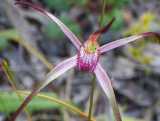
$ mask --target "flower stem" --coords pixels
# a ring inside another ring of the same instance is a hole
[[[92,80],[92,84],[91,87],[92,85],[91,90],[90,101],[89,112],[88,117],[88,121],[91,121],[92,113],[93,105],[94,93],[96,85],[96,76],[94,75]],[[103,25],[103,21],[105,10],[105,4],[106,6],[105,0],[102,1],[102,7],[103,5],[102,10],[102,12],[100,18],[99,26],[101,27]]]
[[[93,104],[94,99],[93,101],[94,97],[94,93],[96,85],[96,78],[94,74],[92,81],[91,90],[90,101],[89,112],[88,117],[88,121],[91,121],[92,114]]]
[[[106,6],[105,0],[103,0],[102,3],[102,11],[99,22],[99,26],[102,27],[103,26],[103,22],[105,10],[105,6]]]

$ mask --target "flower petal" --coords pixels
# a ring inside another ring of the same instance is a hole
[[[77,60],[77,55],[64,61],[59,64],[52,70],[48,73],[44,82],[42,82],[42,83],[39,87],[35,89],[29,94],[21,105],[17,110],[11,119],[13,121],[15,121],[16,118],[19,114],[32,99],[35,95],[45,87],[51,82],[57,78],[57,77],[61,75],[68,70],[75,66],[76,66]]]
[[[52,81],[58,77],[59,76],[66,72],[68,70],[75,66],[76,66],[77,62],[77,55],[64,61],[60,63],[52,70],[47,74],[45,81],[41,86],[39,89],[39,91],[42,89]]]
[[[100,29],[93,33],[94,34],[102,34],[108,31],[112,25],[115,20],[115,17],[113,17],[108,24],[104,27]]]
[[[160,38],[160,34],[158,33],[150,32],[146,32],[148,33],[143,33],[138,35],[134,35],[129,37],[117,40],[104,45],[99,48],[101,54],[108,51],[121,46],[125,45],[130,42],[141,39],[145,37],[154,36],[158,36],[156,37]]]
[[[34,5],[33,3],[27,2],[23,0],[18,0],[20,1],[15,2],[15,4],[24,5],[26,5],[31,7],[37,10],[42,13],[46,16],[50,18],[51,20],[57,24],[64,33],[70,40],[74,45],[77,49],[80,49],[81,44],[82,45],[80,41],[70,30],[67,26],[62,23],[59,19],[49,12],[44,9],[38,5]]]
[[[111,79],[110,81],[109,77],[105,71],[98,62],[96,69],[94,70],[96,71],[94,71],[98,81],[100,84],[100,85],[105,93],[108,97],[113,110],[113,111],[115,118],[116,121],[121,121],[121,118],[117,102],[116,101],[116,100],[113,88],[112,89]]]

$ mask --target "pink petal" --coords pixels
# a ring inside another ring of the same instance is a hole
[[[56,17],[52,14],[41,7],[37,5],[35,5],[29,2],[23,1],[18,1],[14,4],[26,5],[31,7],[37,10],[42,13],[48,17],[60,27],[60,28],[64,33],[70,40],[74,45],[77,49],[80,49],[81,43],[79,39],[71,32],[69,28],[65,25]]]
[[[17,110],[11,119],[13,121],[14,121],[19,114],[24,108],[32,99],[35,95],[45,87],[51,82],[64,73],[68,70],[74,67],[75,65],[76,67],[77,59],[77,55],[64,61],[60,63],[48,73],[45,79],[40,86],[32,91],[29,96],[27,96],[23,103],[21,105]]]
[[[112,89],[111,79],[110,81],[109,77],[105,71],[98,62],[96,69],[95,68],[95,72],[94,70],[96,76],[99,83],[102,88],[102,89],[108,97],[113,110],[114,116],[116,121],[121,121],[121,118],[117,102],[116,101],[116,100],[113,88]]]
[[[43,82],[43,83],[39,89],[38,91],[39,91],[49,84],[49,83],[64,73],[68,70],[76,66],[77,62],[77,56],[78,55],[74,56],[60,63],[48,73],[46,77],[45,82]]]
[[[154,36],[160,37],[160,34],[158,33],[150,32],[146,32],[148,33],[143,33],[139,35],[135,35],[125,38],[114,41],[104,45],[99,48],[101,54],[108,51],[121,46],[125,45],[130,42],[141,39],[145,37]]]

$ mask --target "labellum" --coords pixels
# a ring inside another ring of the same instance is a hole
[[[97,37],[98,39],[99,34],[92,34],[89,38],[85,43],[83,46],[81,46],[80,50],[79,50],[77,62],[77,66],[79,70],[84,71],[93,72],[96,67],[97,64],[99,60],[99,57],[100,55],[98,50],[99,46],[97,42]]]

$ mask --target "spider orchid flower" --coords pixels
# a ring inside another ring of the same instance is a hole
[[[23,5],[25,6],[29,6],[34,9],[37,10],[46,16],[58,25],[59,27],[69,39],[76,48],[78,53],[74,56],[67,59],[61,62],[50,71],[47,75],[45,80],[39,87],[39,88],[34,89],[29,96],[28,96],[17,110],[11,119],[13,121],[14,121],[19,114],[24,108],[31,100],[33,96],[34,96],[45,87],[54,80],[58,77],[63,74],[70,69],[76,66],[79,70],[86,71],[93,73],[96,77],[102,89],[108,98],[112,107],[114,116],[116,121],[121,121],[121,117],[120,114],[116,100],[113,88],[112,87],[111,81],[108,75],[101,65],[99,61],[100,56],[106,52],[115,48],[125,45],[130,42],[141,39],[145,37],[157,35],[159,36],[159,34],[158,33],[150,32],[144,33],[137,35],[135,35],[121,39],[111,42],[100,47],[97,41],[101,34],[102,34],[107,31],[108,31],[112,24],[115,19],[114,18],[110,21],[108,25],[101,29],[91,34],[86,42],[83,45],[80,41],[70,30],[67,26],[62,23],[59,19],[49,12],[45,10],[41,7],[32,3],[24,1],[25,0],[17,0],[15,4]]]

